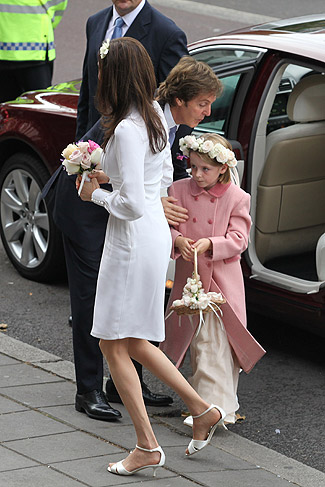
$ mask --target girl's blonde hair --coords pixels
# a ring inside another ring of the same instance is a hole
[[[204,141],[210,140],[213,144],[219,143],[228,149],[232,151],[232,147],[229,141],[222,136],[218,134],[214,133],[208,133],[200,136]],[[218,162],[216,159],[211,159],[207,153],[196,152],[197,155],[205,162],[212,165],[219,166],[224,166],[223,164]],[[229,183],[231,180],[231,176],[230,169],[227,165],[227,168],[225,172],[219,176],[218,182],[225,184]]]

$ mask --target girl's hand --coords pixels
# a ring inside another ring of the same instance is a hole
[[[203,238],[198,240],[193,244],[193,248],[196,248],[197,250],[197,255],[200,255],[209,250],[212,248],[212,243],[210,239],[206,238]]]
[[[80,198],[84,201],[91,201],[91,197],[94,190],[100,188],[99,184],[96,178],[92,178],[90,182],[84,181],[84,184],[82,190],[80,194]],[[76,180],[76,187],[78,191],[80,184],[81,180],[81,176],[77,176],[79,177]]]
[[[109,182],[109,177],[101,170],[94,170],[87,176],[91,179],[96,178],[99,184],[104,184]]]
[[[193,259],[193,251],[192,244],[195,241],[191,239],[186,237],[178,236],[175,240],[175,245],[179,250],[182,256],[185,261],[192,261]]]

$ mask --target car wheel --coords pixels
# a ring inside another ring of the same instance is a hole
[[[0,230],[2,242],[8,257],[21,275],[26,278],[41,282],[50,282],[63,275],[65,266],[61,234],[57,229],[49,212],[46,203],[41,196],[41,190],[49,177],[48,171],[38,159],[28,154],[18,153],[6,160],[0,171]]]

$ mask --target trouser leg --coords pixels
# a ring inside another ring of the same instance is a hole
[[[73,348],[77,388],[79,395],[97,389],[102,389],[103,379],[103,363],[102,354],[99,348],[99,340],[90,335],[92,327],[98,273],[102,253],[102,249],[95,250],[84,249],[73,242],[65,236],[63,236],[65,254],[69,283],[71,307],[72,318]],[[134,360],[133,362],[142,383],[142,365]]]
[[[103,361],[102,354],[99,347],[99,340],[90,335],[93,321],[93,314],[98,272],[101,256],[101,249],[94,251],[86,250],[78,246],[68,238],[64,236],[63,238],[69,283],[72,319],[73,345],[74,359],[78,394],[82,394],[97,389],[102,390],[103,378]]]

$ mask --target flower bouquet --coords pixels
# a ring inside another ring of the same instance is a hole
[[[99,169],[100,160],[103,151],[98,144],[93,141],[89,140],[86,142],[81,141],[74,144],[69,144],[62,152],[63,159],[62,164],[65,168],[68,174],[68,175],[81,174],[82,176],[81,181],[78,192],[79,197],[85,181],[89,181],[88,175],[95,169]]]
[[[174,301],[173,302],[170,308],[171,313],[176,312],[178,316],[185,315],[199,315],[200,319],[196,335],[199,333],[201,326],[204,322],[203,314],[213,312],[217,316],[218,321],[222,323],[219,314],[222,316],[222,312],[219,305],[224,304],[226,301],[221,293],[210,292],[206,293],[203,287],[198,273],[197,260],[197,250],[194,248],[194,269],[192,277],[188,277],[185,285],[183,289],[182,298]],[[169,314],[166,319],[171,315]]]

